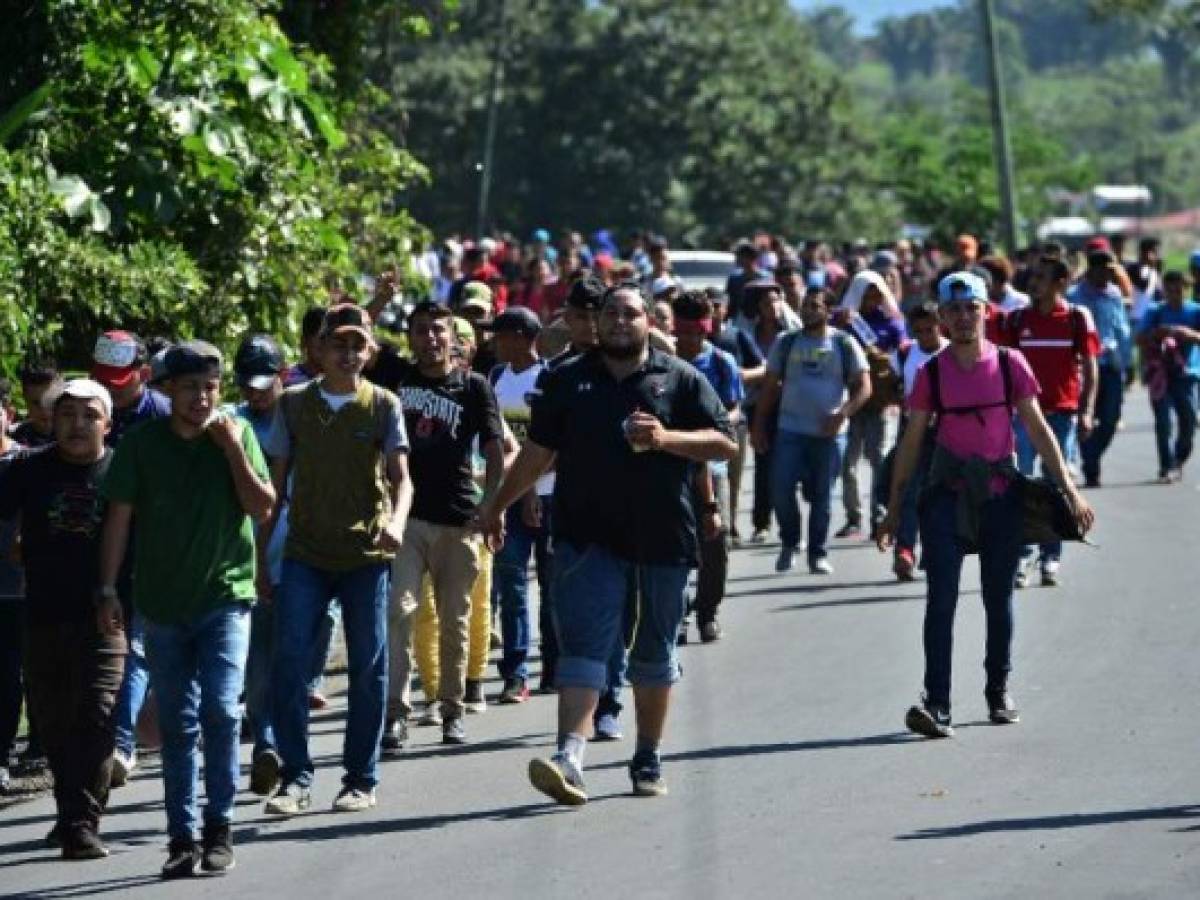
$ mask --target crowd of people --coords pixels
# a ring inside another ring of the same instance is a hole
[[[641,233],[619,248],[611,233],[551,235],[539,228],[525,244],[508,235],[445,243],[415,260],[431,291],[414,302],[397,294],[395,272],[374,277],[366,306],[340,295],[304,314],[300,355],[293,363],[272,335],[246,336],[231,361],[204,340],[148,343],[126,329],[99,335],[89,377],[66,377],[51,360],[29,359],[20,374],[21,420],[10,387],[0,384],[1,751],[8,761],[26,697],[29,733],[24,766],[44,755],[53,774],[57,821],[47,840],[71,860],[105,856],[99,823],[110,793],[136,771],[138,720],[149,695],[157,712],[169,849],[163,877],[229,870],[242,730],[252,739],[248,785],[274,817],[297,816],[314,802],[309,713],[327,705],[320,681],[340,622],[348,679],[342,778],[332,808],[349,814],[374,807],[381,760],[401,754],[415,725],[439,726],[446,745],[467,742],[466,714],[531,698],[535,639],[540,639],[540,692],[558,695],[556,752],[529,763],[531,785],[562,804],[585,804],[584,757],[589,740],[622,740],[623,699],[631,686],[637,720],[629,773],[635,795],[665,795],[661,748],[681,642],[722,640],[721,609],[731,549],[766,542],[774,519],[780,540],[776,572],[792,571],[801,552],[812,576],[830,575],[829,540],[870,538],[889,553],[897,579],[926,578],[925,690],[904,721],[925,737],[951,736],[950,638],[964,554],[979,553],[987,623],[986,700],[993,723],[1019,720],[1010,689],[1013,593],[1037,574],[1047,587],[1061,580],[1062,541],[1025,542],[1020,487],[1040,461],[1080,534],[1094,521],[1070,468],[1088,489],[1101,486],[1104,455],[1119,429],[1125,393],[1141,371],[1154,409],[1160,482],[1176,483],[1192,449],[1200,368],[1200,252],[1188,272],[1161,272],[1158,243],[1143,239],[1133,262],[1105,238],[1074,252],[1052,243],[1003,257],[963,234],[949,253],[900,241],[881,246],[786,241],[763,233],[735,244],[726,285],[699,290],[676,277],[666,241]],[[484,695],[490,651],[498,649],[499,694]],[[843,522],[833,531],[835,487],[840,478]],[[750,497],[749,529],[738,528],[742,494]],[[224,403],[229,368],[241,400]],[[202,761],[205,803],[196,800]]]

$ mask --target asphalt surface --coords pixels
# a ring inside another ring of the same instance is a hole
[[[581,810],[555,808],[529,786],[524,769],[532,756],[550,752],[554,727],[554,698],[536,697],[522,707],[494,707],[468,720],[470,745],[443,749],[438,729],[419,729],[402,759],[383,763],[378,808],[355,816],[327,811],[339,785],[341,699],[313,722],[318,773],[312,813],[284,822],[265,818],[260,799],[241,794],[236,822],[237,868],[226,876],[163,884],[156,878],[166,848],[159,776],[152,762],[115,795],[102,829],[113,855],[95,863],[65,863],[39,842],[53,820],[48,797],[0,811],[0,895],[60,898],[113,894],[134,897],[233,895],[330,898],[339,896],[504,897],[1185,897],[1200,896],[1200,729],[1195,690],[1200,677],[1196,484],[1154,487],[1153,439],[1145,397],[1135,393],[1106,469],[1104,489],[1088,494],[1098,511],[1097,548],[1069,547],[1061,587],[1020,592],[1012,689],[1023,714],[1021,725],[987,725],[982,672],[983,636],[976,567],[968,563],[957,625],[954,694],[957,736],[933,743],[905,733],[902,715],[920,691],[923,584],[897,585],[883,556],[863,542],[834,542],[834,576],[774,575],[774,544],[735,552],[725,612],[726,639],[715,646],[688,645],[664,753],[671,794],[662,800],[630,797],[625,766],[633,741],[590,746],[585,775],[593,799]]]

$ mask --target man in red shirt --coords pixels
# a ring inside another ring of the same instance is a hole
[[[1032,305],[1009,314],[1004,325],[1005,343],[1022,351],[1040,386],[1038,399],[1041,410],[1057,441],[1064,457],[1070,461],[1077,448],[1077,440],[1086,440],[1093,428],[1093,416],[1098,380],[1099,337],[1090,313],[1085,307],[1070,303],[1063,297],[1070,283],[1070,268],[1060,259],[1042,258],[1034,267],[1029,283]],[[1028,570],[1036,554],[1040,557],[1041,580],[1044,587],[1057,585],[1062,546],[1060,542],[1042,544],[1041,548],[1027,547],[1016,577],[1017,588],[1027,586]],[[1023,474],[1032,475],[1038,454],[1023,424],[1018,420],[1016,427],[1018,466]]]

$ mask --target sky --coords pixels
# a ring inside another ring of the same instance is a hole
[[[793,5],[802,10],[831,5],[845,7],[856,19],[861,32],[870,33],[876,20],[889,16],[901,16],[938,6],[951,5],[954,0],[856,0],[852,2],[837,3],[832,0],[793,0]]]

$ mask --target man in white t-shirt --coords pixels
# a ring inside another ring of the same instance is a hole
[[[548,471],[539,478],[533,490],[506,511],[505,542],[495,557],[493,572],[494,595],[499,603],[503,649],[499,669],[503,682],[499,703],[521,703],[529,697],[527,660],[532,641],[532,619],[529,602],[528,567],[531,552],[535,554],[540,598],[547,597],[551,499],[554,489],[554,474]],[[536,314],[525,307],[514,306],[508,308],[484,328],[495,333],[494,348],[499,365],[490,376],[502,417],[520,442],[525,442],[530,421],[530,401],[545,366],[535,347],[542,326]]]
[[[908,400],[913,391],[918,371],[927,361],[946,347],[948,342],[940,331],[937,306],[930,301],[911,306],[907,314],[907,330],[912,339],[892,354],[893,367],[903,379],[905,401],[900,428],[901,434],[907,424]],[[913,477],[903,499],[895,545],[893,570],[900,581],[912,581],[916,567],[915,552],[918,535],[917,501],[920,488],[920,477]],[[886,477],[879,479],[885,490],[890,484],[895,452],[895,446],[885,461]],[[879,497],[875,502],[886,505],[887,497]]]

